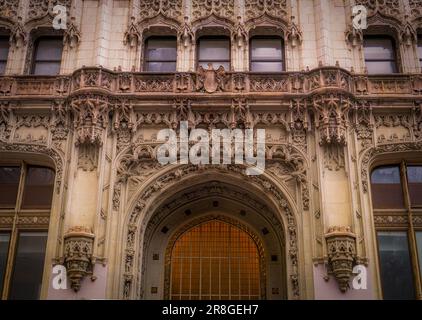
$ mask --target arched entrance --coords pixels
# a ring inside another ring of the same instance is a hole
[[[165,276],[169,278],[170,283],[169,290],[163,294],[166,299],[177,300],[201,300],[205,299],[220,300],[245,300],[266,298],[265,284],[265,256],[264,249],[260,240],[251,230],[237,221],[224,216],[205,216],[204,218],[195,220],[187,226],[182,227],[171,239],[166,251],[166,269]]]

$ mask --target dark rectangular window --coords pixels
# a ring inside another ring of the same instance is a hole
[[[48,209],[51,207],[52,193],[53,195],[54,177],[55,175],[53,170],[48,168],[38,167],[28,167],[28,171],[26,176],[23,196],[22,205],[22,209]]]
[[[387,209],[402,208],[404,207],[403,194],[400,175],[400,170],[399,166],[386,166],[377,168],[373,171],[371,176],[372,192],[372,197],[373,207],[376,209]]]
[[[0,39],[0,75],[4,74],[5,72],[8,58],[9,50],[9,41],[8,37],[5,37],[1,36]]]
[[[35,48],[33,65],[32,74],[37,75],[58,75],[60,72],[61,63],[63,47],[63,41],[61,37],[43,37],[36,40],[35,44]]]
[[[422,206],[422,166],[408,166],[407,169],[409,192],[412,207],[413,206]]]
[[[204,37],[199,39],[198,44],[198,66],[202,66],[204,69],[208,69],[208,65],[211,64],[213,69],[217,69],[222,65],[226,71],[230,71],[230,42],[228,38],[210,38]]]
[[[396,300],[407,299],[415,299],[415,290],[409,252],[407,235],[406,232],[387,232],[381,231],[377,233],[379,249],[379,254],[381,273],[383,295],[384,299],[392,299]]]
[[[9,298],[22,300],[39,299],[41,288],[47,238],[47,232],[20,232],[18,236],[18,241],[10,292]]]
[[[176,72],[177,48],[177,43],[176,38],[172,37],[171,38],[157,37],[152,37],[146,40],[145,61],[145,70],[151,72]]]
[[[0,168],[0,208],[14,208],[16,204],[17,197],[21,170],[20,167],[14,167],[4,166]]]
[[[10,233],[0,233],[0,294],[2,291],[6,267],[8,252],[10,237]]]
[[[251,48],[250,52],[251,58],[250,66],[252,72],[280,72],[284,70],[284,62],[283,47],[283,43],[281,38],[252,38],[250,44]]]
[[[364,49],[365,64],[369,74],[384,74],[397,73],[398,71],[394,41],[391,37],[381,36],[368,36],[364,37],[364,41],[363,45]]]
[[[420,272],[421,278],[422,276],[422,231],[418,231],[414,233],[416,234],[417,249],[418,257]]]

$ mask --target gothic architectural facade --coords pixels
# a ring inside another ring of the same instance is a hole
[[[422,213],[421,204],[422,126],[422,0],[24,0],[0,0],[0,55],[0,188],[5,195],[0,201],[0,293],[3,299],[26,297],[45,299],[158,299],[181,298],[344,299],[377,299],[396,297],[422,298]],[[244,164],[204,165],[184,164],[162,165],[157,161],[157,149],[163,142],[156,136],[161,128],[177,129],[181,121],[187,121],[190,127],[208,130],[217,128],[266,129],[265,173],[254,176],[245,175]],[[222,257],[189,254],[185,247],[197,242],[213,247],[217,237],[224,239],[223,228],[249,250],[248,261],[256,267],[242,267],[238,252]],[[356,5],[367,7],[367,29],[354,29],[352,9]],[[29,258],[41,265],[32,278],[24,275],[25,244],[32,253]],[[68,285],[57,288],[55,267],[62,264],[67,270]],[[260,56],[259,49],[269,43],[270,51],[282,53],[271,58]],[[226,261],[240,260],[238,266],[223,275]],[[52,27],[59,14],[67,26],[58,30]],[[160,52],[162,45],[166,58],[155,57],[153,52]],[[30,240],[36,232],[43,239]],[[27,280],[31,289],[22,290]],[[395,273],[400,283],[392,283]]]

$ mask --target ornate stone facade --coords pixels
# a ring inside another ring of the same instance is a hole
[[[55,167],[56,179],[51,215],[38,224],[45,227],[49,222],[49,239],[42,298],[54,298],[58,295],[50,286],[52,265],[63,263],[67,268],[72,290],[63,294],[67,298],[161,299],[168,293],[167,247],[162,245],[197,221],[215,217],[242,225],[263,244],[262,258],[267,268],[263,297],[270,299],[357,298],[381,298],[381,291],[374,225],[407,225],[408,216],[378,215],[373,219],[370,192],[370,172],[377,163],[405,158],[420,159],[422,146],[422,78],[419,58],[415,56],[417,35],[421,28],[422,14],[420,1],[410,0],[333,1],[317,0],[238,0],[110,1],[0,0],[0,30],[10,36],[10,52],[5,75],[0,76],[0,154],[38,163],[42,160]],[[218,128],[266,129],[266,170],[261,176],[246,176],[242,165],[162,165],[157,161],[158,131],[164,128],[177,129],[180,121],[187,121],[190,127],[210,130]],[[58,35],[52,30],[53,8],[57,4],[68,6],[68,28],[63,31],[64,49],[60,75],[56,77],[28,75],[34,39],[41,34]],[[363,35],[384,32],[396,38],[401,72],[388,75],[371,75],[366,72],[362,52]],[[249,72],[249,39],[255,36],[272,36],[283,36],[286,71],[281,73]],[[177,71],[170,73],[143,72],[145,40],[154,34],[177,37]],[[224,34],[231,39],[231,65],[229,70],[197,67],[197,40],[200,36]],[[233,203],[207,216],[205,210],[196,217],[185,216],[183,211],[203,199],[223,202],[228,199]],[[349,290],[353,267],[362,263],[372,271],[367,291]],[[366,5],[369,10],[368,31],[353,30],[350,3]],[[0,225],[11,225],[10,216],[1,216]],[[414,225],[422,226],[422,214],[413,216]],[[335,291],[330,282],[320,281],[326,277],[336,279]],[[340,15],[347,17],[333,22],[329,18]],[[270,231],[271,239],[262,233],[264,227]],[[166,236],[161,230],[164,226],[170,230]],[[21,225],[32,223],[29,216]],[[257,216],[241,213],[249,210]]]

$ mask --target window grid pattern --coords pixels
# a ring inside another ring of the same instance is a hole
[[[45,246],[47,235],[55,174],[52,169],[38,166],[30,166],[24,162],[0,165],[0,203],[0,215],[3,219],[0,225],[0,258],[4,263],[0,263],[0,299],[38,299],[40,294],[42,275],[44,264]]]
[[[230,224],[217,220],[213,220],[194,227],[183,234],[176,242],[172,250],[171,263],[171,269],[170,298],[174,300],[206,300],[210,299],[237,300],[260,299],[261,295],[260,274],[260,258],[257,246],[249,234]]]
[[[403,161],[399,164],[375,168],[372,172],[371,177],[372,200],[375,225],[377,233],[379,265],[384,299],[397,299],[422,297],[422,285],[421,280],[422,274],[421,263],[422,241],[419,240],[422,229],[414,224],[415,218],[422,216],[421,198],[422,194],[422,166],[411,164]],[[406,256],[410,258],[406,263]],[[408,239],[403,241],[399,239]]]

